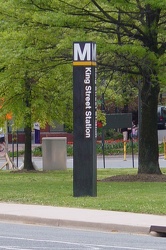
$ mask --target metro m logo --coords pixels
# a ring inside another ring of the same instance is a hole
[[[84,61],[86,65],[86,61],[89,65],[90,62],[94,62],[92,63],[91,63],[92,65],[95,61],[96,63],[96,44],[92,42],[75,42],[73,48],[74,47],[73,49],[74,51],[73,55],[74,53],[73,60],[74,58],[73,63],[74,65],[78,65],[77,64],[76,62],[80,62],[80,64],[81,66]]]

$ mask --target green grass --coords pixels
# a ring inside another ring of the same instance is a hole
[[[29,173],[24,172],[20,173],[15,173],[2,170],[0,173],[0,202],[9,202],[33,204],[74,207],[85,208],[131,212],[155,214],[166,214],[166,183],[130,182],[125,183],[121,182],[97,182],[97,188],[98,192],[97,197],[78,197],[80,198],[73,197],[73,175],[72,170],[62,171],[56,171],[33,173],[35,172]],[[122,174],[134,174],[138,171],[135,169],[98,169],[98,174],[97,179],[100,180],[106,177]]]

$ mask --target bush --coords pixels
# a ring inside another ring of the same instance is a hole
[[[33,156],[42,156],[42,148],[40,145],[39,147],[35,147],[32,152]],[[72,156],[73,154],[73,145],[72,144],[68,144],[67,147],[67,156]]]
[[[68,144],[67,147],[67,156],[73,156],[73,145],[72,144]]]
[[[122,140],[118,140],[114,141],[106,142],[104,145],[104,151],[105,155],[119,155],[123,154],[124,148],[124,144]],[[127,154],[131,154],[132,152],[132,146],[133,148],[133,152],[136,153],[138,152],[138,143],[137,141],[132,143],[132,141],[128,141],[126,145],[127,150]],[[103,153],[102,144],[103,143],[98,143],[97,146],[97,154],[101,154]]]
[[[40,145],[39,147],[35,147],[32,152],[33,156],[42,156],[42,148]]]
[[[104,142],[104,151],[105,155],[123,155],[124,145],[122,140],[109,140]],[[127,150],[127,154],[131,154],[132,152],[132,146],[133,148],[134,153],[137,153],[138,151],[138,142],[136,141],[132,143],[132,141],[128,141],[126,145]],[[42,147],[40,146],[36,147],[32,150],[32,155],[41,157],[42,155]],[[67,156],[73,156],[73,144],[67,144]],[[97,154],[103,154],[102,143],[103,142],[98,142],[96,146]],[[161,144],[160,146],[159,144],[160,153],[163,152],[163,144]],[[19,151],[18,154],[18,156],[24,155],[24,151]],[[12,152],[10,152],[10,157],[12,156]],[[16,156],[16,152],[14,152],[14,156]]]
[[[117,131],[114,129],[108,129],[103,131],[104,133],[104,139],[106,140],[110,139],[114,140],[123,139],[123,135],[122,133]],[[98,134],[98,138],[101,138],[102,136],[102,128],[98,128],[97,132]]]
[[[114,140],[123,139],[123,134],[122,133],[117,131],[113,129],[107,129],[109,130],[105,130],[105,139],[113,139]]]
[[[124,145],[122,140],[107,140],[109,141],[105,141],[104,148],[105,155],[118,155],[123,154],[124,146]],[[127,141],[126,147],[127,149],[127,154],[131,154],[132,152],[132,146],[133,148],[134,153],[138,153],[138,143],[137,141],[131,142],[133,141]],[[42,155],[42,147],[40,146],[36,147],[35,147],[32,152],[33,156],[37,156],[41,157]],[[72,144],[68,144],[67,147],[67,156],[73,156],[73,146]],[[98,142],[96,146],[97,152],[97,154],[103,154],[102,143],[103,142]],[[162,143],[160,144],[159,145],[159,152],[160,154],[164,154],[164,144]],[[18,152],[18,156],[20,156],[24,155],[24,150],[22,150]],[[12,157],[14,153],[10,152],[9,152],[9,156]],[[17,152],[15,150],[14,155],[15,158],[17,156]]]

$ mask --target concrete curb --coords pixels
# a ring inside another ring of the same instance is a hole
[[[56,207],[52,206],[34,205],[19,204],[7,203],[0,203],[0,221],[14,222],[43,225],[52,226],[74,228],[102,231],[113,232],[140,233],[138,234],[149,234],[151,226],[155,225],[159,227],[166,227],[166,216],[155,215],[145,214],[140,214],[125,212],[120,212],[104,210],[95,210],[83,208]]]
[[[24,216],[12,215],[0,214],[0,219],[1,221],[19,223],[32,224],[41,225],[52,226],[70,228],[74,228],[86,230],[93,230],[97,231],[114,232],[130,233],[143,234],[149,234],[150,230],[150,228],[145,226],[141,226],[123,225],[107,223],[92,222],[84,221],[78,221],[62,219],[39,218],[38,217]]]

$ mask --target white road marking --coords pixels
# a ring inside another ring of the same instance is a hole
[[[90,247],[91,249],[100,248],[109,248],[109,249],[113,248],[125,250],[158,250],[156,249],[145,248],[133,247],[127,247],[114,245],[114,246],[108,245],[110,246],[106,245],[90,244],[79,243],[75,242],[62,241],[52,240],[36,239],[27,238],[15,237],[4,236],[0,236],[0,238],[6,239],[17,240],[29,241],[38,242],[54,243],[70,245],[73,245],[81,247]],[[32,250],[32,248],[30,249],[29,248],[23,249],[10,247],[5,249],[17,250]]]

